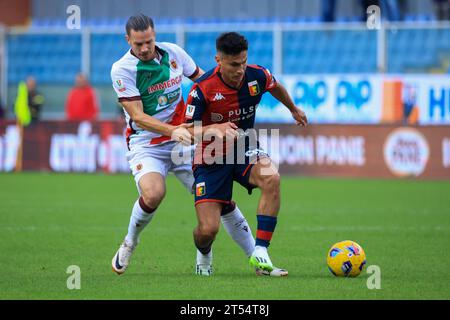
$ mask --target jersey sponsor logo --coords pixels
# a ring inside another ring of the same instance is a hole
[[[206,193],[206,189],[205,182],[201,182],[197,184],[196,185],[196,195],[197,197],[204,196]]]
[[[212,111],[211,116],[211,121],[214,122],[219,122],[223,120],[223,115],[219,113],[213,113]]]
[[[196,98],[198,99],[199,97],[196,89],[192,90],[189,94],[189,96],[193,97],[191,98]]]
[[[242,109],[230,110],[228,113],[228,117],[231,118],[234,116],[238,116],[245,115],[253,114],[255,111],[255,106],[251,106],[246,109]]]
[[[170,62],[170,64],[173,69],[177,69],[177,67],[178,67],[175,59],[172,59]]]
[[[188,104],[186,110],[185,117],[188,119],[192,119],[193,116],[195,111],[195,106],[193,105]]]
[[[168,98],[164,95],[162,95],[158,97],[158,103],[160,106],[164,106],[167,105],[168,101]]]
[[[213,101],[218,101],[223,100],[226,98],[220,93],[216,93],[213,99]]]
[[[115,81],[115,85],[116,85],[118,91],[120,92],[124,92],[126,89],[126,88],[122,80],[120,79],[119,79]]]
[[[157,98],[159,107],[158,105],[157,109],[158,111],[165,107],[170,106],[168,105],[172,104],[178,100],[181,94],[181,90],[182,89],[178,88],[177,89],[171,92],[162,94]]]
[[[260,93],[259,86],[257,80],[255,80],[253,81],[248,83],[249,92],[251,96],[255,96],[259,94]]]
[[[161,83],[158,83],[151,86],[147,88],[148,93],[150,94],[157,91],[164,90],[169,88],[180,84],[182,80],[182,75],[181,75],[171,79],[170,79]]]

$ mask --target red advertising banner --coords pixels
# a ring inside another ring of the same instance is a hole
[[[280,173],[285,174],[312,176],[347,177],[366,177],[450,179],[450,126],[428,126],[412,127],[372,125],[311,125],[305,128],[301,128],[294,125],[260,124],[257,128],[262,146],[279,165]],[[125,127],[122,121],[73,122],[57,121],[44,121],[24,128],[22,156],[22,169],[61,172],[130,172],[125,156],[127,149],[125,139]],[[0,122],[0,171],[13,171],[16,167],[20,146],[20,131],[13,122]]]

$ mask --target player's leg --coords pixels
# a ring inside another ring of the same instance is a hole
[[[222,208],[222,204],[215,202],[204,202],[196,205],[196,209],[198,224],[193,232],[194,242],[197,249],[196,268],[196,273],[200,275],[204,275],[208,276],[212,274],[212,244],[219,230],[220,222],[220,215]]]
[[[165,178],[168,169],[166,164],[162,161],[152,156],[152,152],[158,152],[156,148],[148,151],[139,153],[139,157],[130,157],[130,166],[134,175],[139,193],[139,197],[134,203],[128,227],[128,232],[123,242],[114,256],[112,260],[112,269],[118,274],[124,273],[128,266],[132,255],[139,241],[140,234],[153,218],[155,212],[165,195]]]
[[[280,206],[280,178],[275,166],[272,165],[270,158],[266,157],[261,159],[251,168],[249,180],[250,184],[257,186],[261,191],[261,197],[258,204],[257,211],[257,229],[256,234],[255,249],[250,260],[251,265],[269,272],[273,271],[273,265],[267,251],[277,222],[277,218]]]
[[[258,204],[257,215],[257,226],[255,248],[250,259],[250,264],[256,268],[257,274],[262,274],[274,276],[285,276],[288,274],[286,270],[274,267],[267,251],[277,222],[277,218],[280,207],[280,177],[276,168],[271,161],[269,157],[259,158],[255,165],[247,165],[244,171],[242,166],[237,166],[238,168],[237,181],[251,192],[252,188],[257,187],[261,190],[261,197]]]
[[[255,244],[255,240],[252,234],[251,229],[246,219],[242,213],[237,205],[232,201],[231,203],[223,206],[221,213],[221,220],[223,225],[227,232],[231,237],[241,248],[244,252],[247,257],[250,257],[254,250]]]
[[[125,239],[131,243],[137,244],[140,234],[152,219],[156,210],[164,198],[166,190],[165,183],[165,178],[160,173],[154,172],[149,172],[142,176],[138,183],[140,192],[140,196],[135,202],[129,224],[128,233]]]
[[[221,218],[220,218],[223,206],[231,203],[233,180],[233,167],[224,165],[202,165],[196,167],[194,171],[195,183],[195,205],[198,221],[198,225],[193,231],[195,247],[197,247],[197,274],[206,275],[210,275],[212,271],[212,255],[211,246],[219,229]],[[204,266],[205,271],[199,269],[199,265]]]
[[[244,252],[247,257],[249,258],[254,249],[255,243],[250,227],[246,219],[240,210],[234,202],[224,206],[221,212],[221,222],[229,235]],[[180,182],[185,186],[187,190],[193,192],[194,177],[192,172],[191,165],[187,166],[178,166],[171,168],[171,169]]]
[[[140,197],[135,201],[129,223],[127,235],[113,259],[112,263],[113,269],[116,273],[121,274],[126,270],[130,262],[131,257],[139,241],[139,236],[152,219],[158,206],[164,197],[165,193],[165,184],[163,176],[159,173],[151,172],[142,176],[138,183],[140,192]]]

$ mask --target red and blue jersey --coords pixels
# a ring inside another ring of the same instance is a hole
[[[265,92],[274,88],[277,84],[276,80],[267,68],[256,65],[248,65],[246,69],[243,81],[239,88],[234,88],[226,84],[222,78],[218,66],[206,73],[196,81],[191,89],[187,100],[186,113],[186,122],[201,121],[203,126],[228,122],[233,122],[241,129],[246,130],[254,127],[256,110],[262,96]],[[212,141],[203,141],[202,150],[208,145]]]
[[[226,84],[223,80],[218,67],[211,70],[198,79],[191,89],[187,101],[186,118],[186,122],[201,121],[203,126],[218,123],[233,122],[240,128],[244,130],[254,127],[256,109],[264,93],[276,86],[276,81],[268,69],[255,65],[249,65],[246,69],[244,79],[240,88],[233,88]]]

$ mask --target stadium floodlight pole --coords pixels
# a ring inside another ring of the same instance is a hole
[[[380,27],[377,31],[377,69],[379,73],[385,73],[387,70],[387,57],[386,46],[387,48],[386,41],[387,41],[386,34],[386,22],[380,22]]]
[[[81,60],[81,70],[84,75],[89,79],[90,77],[90,47],[91,35],[91,31],[89,27],[84,27],[82,30],[81,36],[82,46],[81,51],[82,49]]]
[[[177,24],[176,29],[175,27],[176,33],[176,42],[179,47],[184,48],[185,44],[185,26],[181,24]]]
[[[283,37],[283,31],[281,26],[279,23],[275,23],[273,27],[273,70],[274,74],[278,74],[279,75],[283,74],[283,45],[282,41]]]

